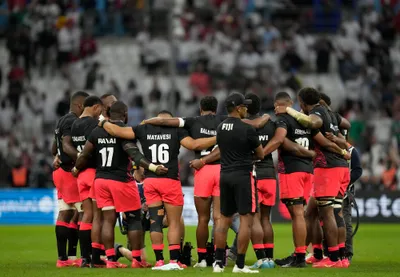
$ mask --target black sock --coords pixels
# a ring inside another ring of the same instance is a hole
[[[180,248],[176,249],[169,250],[170,254],[170,260],[175,261],[179,261],[180,255]],[[172,246],[176,246],[174,245],[170,245],[170,247]]]
[[[346,251],[345,247],[340,247],[339,250],[339,255],[340,259],[345,259],[346,257]]]
[[[258,260],[265,259],[266,257],[266,255],[264,249],[254,249],[257,259]]]
[[[329,250],[329,256],[330,260],[335,262],[339,260],[339,250],[336,250],[337,248],[333,250]]]
[[[58,255],[58,259],[64,261],[68,260],[67,251],[67,242],[68,240],[69,230],[68,228],[64,226],[60,226],[56,225],[55,229],[57,244]]]
[[[305,262],[305,253],[295,253],[296,261],[299,262]]]
[[[107,256],[107,260],[109,261],[116,262],[117,260],[116,255],[110,255],[112,256]]]
[[[273,259],[273,248],[265,248],[265,250],[266,258]]]
[[[221,248],[217,248],[215,254],[215,260],[216,264],[217,264],[222,268],[224,265],[224,261],[225,249]]]
[[[163,260],[164,260],[163,254],[163,250],[154,250],[155,255],[156,257],[156,261]]]
[[[238,268],[242,269],[244,268],[245,260],[245,254],[238,254],[237,257],[236,264]]]
[[[198,252],[198,262],[201,262],[202,260],[206,260],[207,253],[202,253]]]
[[[91,230],[83,230],[79,231],[79,241],[80,245],[81,253],[82,258],[90,259],[91,247]]]
[[[313,254],[315,258],[320,260],[323,259],[323,253],[322,249],[316,248],[313,249]]]
[[[97,248],[94,248],[93,246],[92,251],[92,263],[97,265],[101,263],[101,258],[100,260],[101,253],[101,249]]]
[[[77,246],[79,237],[78,233],[78,229],[72,228],[67,228],[69,229],[68,244],[68,256],[77,256]]]

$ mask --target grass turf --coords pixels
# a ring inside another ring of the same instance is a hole
[[[68,277],[75,276],[116,276],[120,277],[145,274],[149,277],[160,275],[167,276],[198,276],[211,273],[211,267],[203,270],[190,268],[183,271],[161,272],[155,272],[148,269],[120,269],[110,270],[104,269],[56,268],[55,265],[57,256],[56,251],[54,227],[48,226],[0,226],[0,276],[6,277],[13,276],[41,277],[46,276]],[[400,230],[400,224],[386,225],[372,225],[362,224],[355,240],[355,255],[352,266],[347,269],[314,269],[310,267],[303,269],[289,269],[279,268],[262,270],[260,274],[266,274],[270,276],[306,277],[319,276],[326,273],[330,276],[383,276],[399,276],[400,268],[399,242],[398,237]],[[285,257],[293,250],[290,224],[275,224],[275,257]],[[195,246],[195,227],[186,227],[186,241],[191,241]],[[255,261],[255,256],[253,251],[249,248],[247,259],[248,266]],[[125,243],[126,239],[116,230],[116,241]],[[150,248],[146,247],[150,262],[154,261],[154,256]],[[224,275],[231,275],[231,268],[227,268]],[[196,250],[192,250],[192,256],[197,259]],[[150,246],[147,235],[146,245]],[[168,258],[168,250],[163,252]],[[233,241],[231,233],[229,241]],[[128,263],[125,259],[119,260]]]

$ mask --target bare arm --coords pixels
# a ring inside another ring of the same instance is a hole
[[[258,118],[252,120],[246,119],[242,119],[242,121],[250,125],[256,129],[259,129],[264,127],[270,119],[270,116],[268,114],[264,114],[264,115]]]
[[[277,106],[275,109],[276,114],[279,114],[286,113],[293,117],[294,118],[303,126],[307,128],[316,129],[318,129],[322,127],[323,123],[322,119],[318,116],[313,114],[309,115],[307,115],[297,111],[294,109],[290,107],[281,106]]]
[[[316,154],[315,155],[315,151],[311,150],[309,150],[305,148],[299,144],[292,141],[286,138],[285,138],[283,143],[282,146],[284,150],[290,152],[299,157],[308,158],[314,158]]]
[[[77,158],[79,152],[77,150],[73,145],[71,136],[64,136],[62,140],[62,145],[64,153],[65,153],[71,158],[75,161]]]
[[[86,168],[87,163],[91,156],[94,150],[94,146],[90,141],[86,141],[85,145],[82,151],[76,161],[75,166],[76,170],[80,171],[81,170]]]
[[[348,130],[352,127],[351,126],[350,122],[346,119],[342,117],[341,116],[341,121],[339,125],[340,130],[341,129],[345,129]]]
[[[115,124],[113,124],[109,122],[105,122],[102,127],[103,127],[106,132],[113,136],[124,139],[130,140],[135,139],[135,134],[132,128],[130,127],[121,127]]]
[[[274,136],[272,138],[268,143],[263,149],[264,156],[268,155],[274,151],[281,146],[284,141],[286,137],[287,131],[285,128],[278,127],[275,132]]]
[[[183,127],[181,123],[183,123],[183,119],[179,118],[167,118],[155,117],[143,121],[144,124],[147,124],[159,126],[178,127]]]
[[[347,151],[341,148],[336,144],[325,137],[319,132],[315,137],[314,135],[314,140],[322,147],[326,149],[331,152],[341,155],[345,155],[345,151],[347,154]]]
[[[191,137],[186,137],[180,141],[181,145],[190,150],[198,151],[200,150],[204,150],[209,148],[216,144],[216,136],[208,138],[204,138],[196,139],[196,140]]]
[[[201,158],[204,164],[208,164],[219,160],[220,158],[220,151],[219,147],[216,147],[211,153]]]

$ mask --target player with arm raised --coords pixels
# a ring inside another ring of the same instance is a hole
[[[318,218],[317,214],[322,219],[327,240],[329,253],[329,258],[321,260],[315,261],[312,267],[343,267],[339,259],[338,234],[338,229],[344,222],[338,213],[334,211],[334,203],[337,196],[342,193],[343,188],[347,186],[349,182],[349,171],[346,159],[349,155],[344,148],[342,155],[334,153],[317,142],[316,147],[317,157],[314,163],[314,190],[313,195],[316,200],[316,205],[309,205],[307,208],[307,225],[312,236],[314,251],[321,248],[322,236],[319,230]],[[314,129],[319,129],[325,137],[328,133],[332,133],[337,136],[339,130],[336,122],[325,107],[319,104],[321,97],[318,91],[313,88],[306,87],[300,90],[298,97],[300,105],[305,114],[300,113],[289,107],[276,107],[276,112],[281,113],[287,113],[297,120],[302,125]],[[316,212],[318,207],[318,213]]]
[[[128,225],[128,238],[132,247],[132,268],[138,268],[143,267],[140,256],[142,230],[141,221],[141,204],[138,189],[130,173],[132,165],[132,160],[139,165],[160,174],[166,173],[168,170],[162,166],[157,166],[151,163],[141,155],[135,144],[129,141],[119,139],[108,134],[104,129],[98,127],[93,130],[88,139],[81,154],[77,160],[74,170],[74,172],[84,170],[87,166],[91,156],[95,154],[96,160],[96,169],[95,192],[98,207],[102,209],[103,218],[102,237],[106,251],[107,260],[106,262],[107,268],[118,268],[126,266],[117,262],[114,246],[114,229],[116,221],[116,212],[124,212],[126,216]],[[127,107],[123,102],[117,101],[110,107],[110,121],[120,126],[125,126],[127,118]]]
[[[208,155],[216,146],[214,145],[208,149],[200,151],[195,151],[195,156],[203,166],[194,172],[194,197],[196,209],[198,216],[198,223],[196,231],[198,260],[194,267],[204,268],[207,267],[206,259],[207,251],[206,246],[209,236],[209,231],[208,226],[210,219],[211,206],[214,208],[212,212],[214,225],[216,225],[220,217],[220,192],[219,188],[220,174],[220,163],[219,159],[208,163],[207,165],[202,161],[202,157]],[[188,130],[190,136],[195,139],[212,137],[216,135],[216,130],[219,124],[228,117],[216,115],[218,104],[217,99],[213,96],[206,96],[201,99],[200,104],[200,116],[184,118],[154,118],[143,121],[148,124],[163,126],[182,127]],[[246,122],[257,128],[264,126],[268,120],[270,116],[262,116],[252,120],[242,119]]]
[[[96,204],[91,202],[94,197],[94,183],[96,171],[96,162],[93,156],[88,163],[88,168],[80,173],[77,177],[77,183],[79,192],[80,200],[82,203],[83,216],[79,230],[79,238],[82,260],[81,267],[90,267],[92,262],[91,255],[92,254],[93,260],[93,266],[96,267],[106,265],[100,259],[100,253],[93,247],[93,254],[91,251],[91,234],[93,219],[93,210],[96,209]],[[90,96],[85,99],[84,106],[84,110],[81,116],[73,124],[71,130],[72,143],[79,152],[82,152],[87,139],[91,133],[98,125],[98,119],[103,109],[103,104],[100,98],[96,96]],[[95,225],[99,223],[94,222]]]
[[[189,137],[186,129],[155,126],[147,124],[142,125],[132,128],[120,128],[117,126],[106,122],[103,125],[106,131],[116,136],[128,139],[132,139],[136,138],[140,141],[145,157],[153,161],[164,165],[168,167],[169,171],[165,178],[160,178],[149,172],[145,173],[146,177],[144,184],[146,198],[152,223],[150,229],[152,242],[157,262],[153,270],[169,270],[180,269],[184,266],[178,262],[180,253],[180,222],[183,205],[183,195],[181,185],[179,178],[178,157],[180,146],[181,145],[191,150],[199,150],[206,149],[214,145],[216,141],[215,137],[203,138],[195,140]],[[168,237],[170,253],[170,264],[164,264],[164,258],[162,253],[163,247],[162,221],[164,213],[164,207],[168,215],[169,228],[168,231]],[[157,116],[167,118],[172,118],[171,114],[167,111],[163,111]]]

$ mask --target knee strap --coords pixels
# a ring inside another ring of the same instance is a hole
[[[150,223],[150,232],[157,232],[162,233],[163,222],[164,214],[165,214],[163,206],[160,206],[156,207],[149,207]]]
[[[339,207],[334,207],[334,214],[337,226],[339,228],[345,227],[345,222],[342,216],[340,216],[340,213],[342,209],[341,206]]]
[[[334,201],[334,206],[333,204],[334,209],[338,209],[340,210],[343,206],[343,198],[335,198]]]
[[[282,203],[286,205],[288,207],[295,205],[304,205],[304,201],[305,201],[303,197],[299,197],[301,198],[287,199],[282,199]]]
[[[317,199],[316,198],[317,205],[320,209],[321,208],[332,206],[334,205],[335,198],[333,197],[322,197]]]
[[[126,219],[127,225],[127,230],[130,231],[140,231],[142,230],[141,217],[141,210],[137,210],[133,211],[125,212]]]

